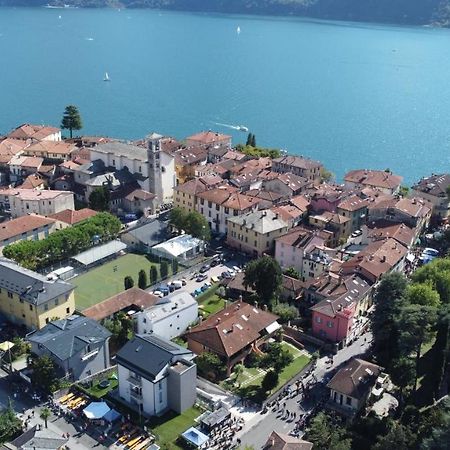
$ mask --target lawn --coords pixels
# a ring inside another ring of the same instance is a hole
[[[195,423],[195,419],[202,414],[203,411],[194,406],[178,415],[174,412],[170,412],[161,417],[152,419],[149,424],[151,432],[156,435],[157,444],[166,450],[178,450],[183,448],[175,443],[180,435]]]
[[[221,298],[218,295],[214,294],[213,295],[206,297],[208,298],[200,299],[199,304],[199,308],[200,310],[205,312],[206,313],[206,317],[219,311],[223,309],[225,305],[225,300]]]
[[[77,308],[82,310],[98,303],[124,290],[124,278],[129,275],[133,278],[136,286],[138,281],[138,273],[141,269],[145,270],[148,276],[151,265],[157,265],[159,274],[159,264],[150,262],[145,255],[132,254],[130,253],[108,262],[85,273],[71,280],[71,282],[75,287],[75,299]]]
[[[109,379],[110,383],[111,384],[107,387],[103,389],[99,387],[98,383],[96,383],[90,388],[86,389],[86,392],[92,396],[93,397],[99,399],[103,398],[108,392],[114,389],[118,386],[118,380],[113,379]]]

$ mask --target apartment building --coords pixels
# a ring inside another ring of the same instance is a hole
[[[323,166],[321,163],[302,156],[293,156],[287,155],[273,160],[272,165],[272,171],[280,173],[291,173],[305,178],[317,185],[321,183],[321,174]]]

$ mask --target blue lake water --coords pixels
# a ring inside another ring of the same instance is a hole
[[[209,15],[143,10],[81,10],[0,8],[0,132],[5,132],[22,122],[59,124],[64,106],[71,103],[79,106],[85,125],[83,133],[129,138],[141,137],[152,131],[181,138],[203,129],[231,132],[236,141],[245,140],[245,134],[215,124],[243,124],[255,133],[259,145],[278,147],[321,160],[340,178],[350,168],[389,168],[403,175],[407,183],[432,172],[450,170],[450,30],[386,26],[262,17]],[[112,80],[108,83],[102,82],[106,70]]]

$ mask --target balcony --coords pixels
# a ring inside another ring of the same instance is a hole
[[[130,384],[132,387],[130,388],[135,387],[139,388],[142,386],[142,382],[141,378],[138,378],[132,375],[130,375],[127,379],[127,380]]]
[[[141,388],[133,387],[130,386],[130,396],[138,400],[141,400],[142,398],[142,390]]]

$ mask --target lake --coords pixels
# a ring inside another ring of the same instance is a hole
[[[71,103],[79,106],[85,126],[82,133],[137,139],[153,131],[181,139],[205,128],[233,134],[235,142],[246,140],[246,134],[218,124],[247,126],[255,134],[259,145],[277,147],[320,160],[339,177],[352,168],[389,168],[404,176],[408,185],[423,175],[450,169],[450,30],[317,21],[289,18],[196,14],[147,10],[100,10],[25,8],[0,8],[0,132],[6,132],[22,122],[59,124],[64,107]],[[103,82],[105,72],[109,74],[110,82]]]

